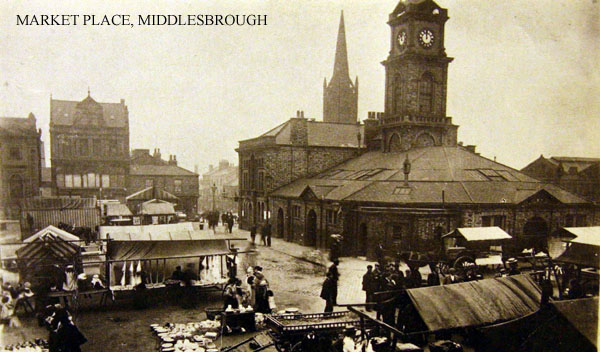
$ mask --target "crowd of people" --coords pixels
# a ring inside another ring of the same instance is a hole
[[[248,268],[244,281],[234,277],[230,278],[224,290],[224,309],[228,310],[251,306],[254,311],[266,314],[276,310],[273,291],[270,290],[268,281],[262,271],[262,267],[257,266]]]
[[[267,246],[269,247],[271,246],[272,238],[272,230],[271,225],[268,219],[267,219],[266,223],[262,226],[261,225],[260,231],[261,239],[258,241],[261,242],[263,246]],[[250,229],[250,234],[251,244],[255,244],[257,232],[258,228],[256,224],[253,224]]]

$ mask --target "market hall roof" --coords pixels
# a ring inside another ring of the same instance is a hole
[[[368,152],[334,167],[313,177],[300,179],[274,190],[271,195],[277,197],[297,198],[312,192],[316,198],[334,201],[350,201],[376,203],[413,204],[438,204],[442,202],[452,204],[494,204],[498,203],[519,204],[535,198],[567,204],[583,204],[587,201],[556,186],[538,181],[514,169],[481,156],[460,146],[452,147],[434,146],[412,149],[407,152],[397,152],[383,153],[379,151]],[[408,158],[410,165],[410,172],[408,176],[408,188],[404,181],[404,161]]]

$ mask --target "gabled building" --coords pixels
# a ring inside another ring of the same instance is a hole
[[[129,173],[127,188],[131,194],[142,191],[146,191],[150,188],[153,192],[162,190],[176,197],[176,210],[184,212],[189,217],[194,217],[197,215],[199,190],[199,183],[198,174],[178,166],[176,156],[171,154],[168,161],[161,159],[160,150],[156,149],[151,157],[148,149],[135,149],[132,154],[132,158]],[[137,197],[141,194],[146,192],[141,192]],[[128,202],[131,196],[128,196]],[[155,196],[149,199],[158,197]]]
[[[529,164],[520,171],[539,180],[555,184],[569,191],[596,203],[600,203],[600,158],[564,157],[555,157],[545,158],[542,154],[539,158]],[[571,226],[577,226],[574,222]]]
[[[95,197],[101,199],[116,199],[123,200],[127,193],[126,185],[129,172],[129,115],[127,107],[123,99],[118,103],[99,103],[92,98],[88,92],[88,96],[80,102],[50,99],[50,127],[51,149],[52,183],[56,186],[56,196]]]
[[[200,182],[199,210],[206,211],[212,210],[213,202],[213,191],[214,193],[214,204],[215,210],[222,212],[237,211],[237,203],[239,184],[239,170],[237,166],[232,164],[226,160],[221,160],[216,168],[209,164],[209,170],[205,173],[203,173]]]
[[[0,219],[19,219],[20,213],[20,204],[22,200],[28,197],[38,196],[41,179],[41,157],[42,153],[41,130],[37,130],[35,117],[31,112],[27,118],[14,118],[4,117],[0,118]]]

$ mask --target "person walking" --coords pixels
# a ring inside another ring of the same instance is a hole
[[[233,215],[231,212],[229,212],[227,218],[227,226],[230,234],[232,233],[232,229],[234,224],[234,220]]]
[[[375,291],[376,287],[374,274],[372,270],[372,265],[367,265],[367,272],[363,275],[362,282],[362,290],[366,292],[366,298],[365,303],[367,303],[366,307],[366,311],[372,311],[372,307],[368,304],[373,302],[373,295]]]
[[[265,232],[266,240],[266,246],[271,247],[271,241],[272,231],[270,222],[267,220],[264,231]]]
[[[336,303],[337,297],[337,280],[334,278],[332,273],[328,272],[325,281],[323,282],[322,289],[320,297],[326,301],[324,312],[327,313],[333,312],[333,307]]]
[[[252,244],[256,243],[255,242],[256,235],[257,231],[257,227],[256,224],[253,224],[250,229],[250,235]]]

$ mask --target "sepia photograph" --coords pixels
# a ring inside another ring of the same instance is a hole
[[[598,304],[600,271],[600,5],[597,0],[292,0],[229,0],[33,1],[5,0],[0,5],[0,352],[493,352],[585,352],[598,351]]]

